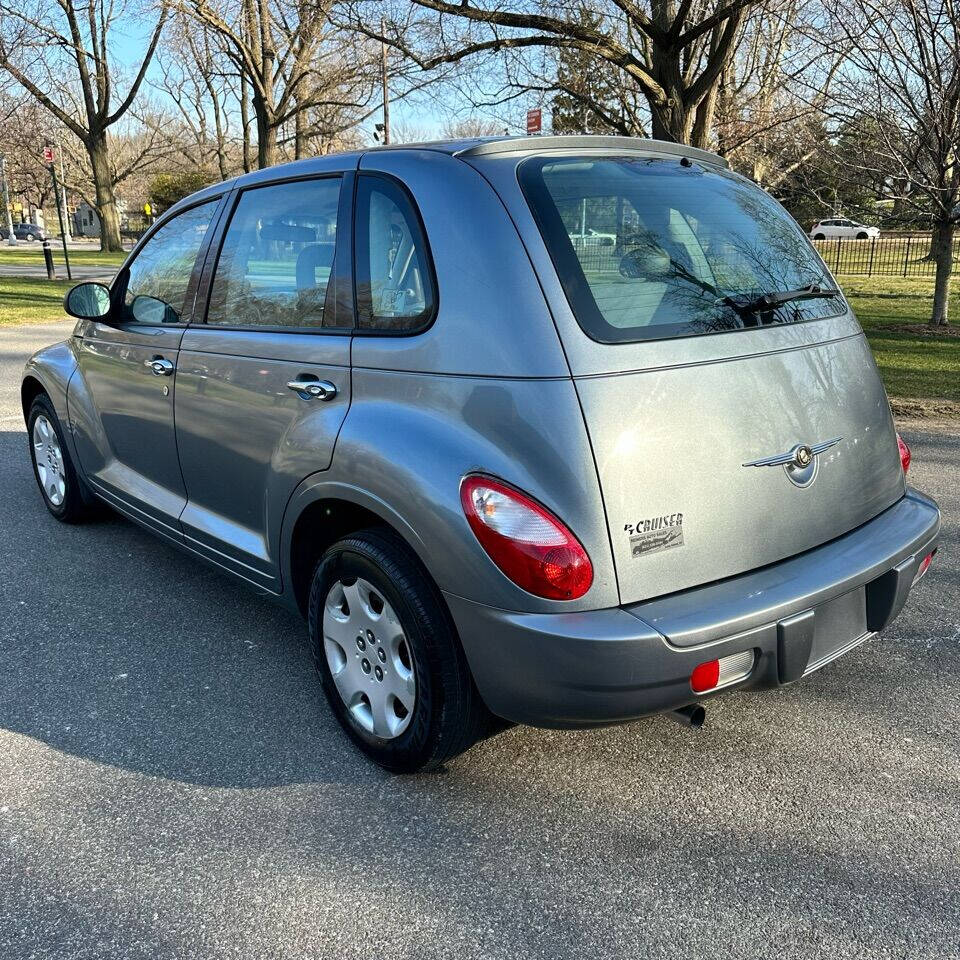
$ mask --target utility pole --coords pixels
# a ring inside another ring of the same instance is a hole
[[[65,226],[64,236],[67,243],[72,241],[68,206],[67,199],[67,192],[64,169],[63,152],[59,141],[57,144],[57,151],[59,156],[60,172],[60,179],[63,208],[62,219]]]
[[[384,144],[390,144],[389,96],[388,83],[387,58],[387,47],[385,39],[385,21],[381,17],[381,71],[383,102],[383,140]]]
[[[5,156],[0,153],[0,181],[2,181],[2,192],[5,209],[8,235],[7,245],[15,246],[17,242],[14,232],[13,227],[6,173]]]
[[[52,181],[56,206],[58,215],[65,262],[68,279],[72,280],[72,275],[66,238],[64,221],[59,188],[57,180],[54,155],[52,147],[44,147],[44,159],[48,166]]]

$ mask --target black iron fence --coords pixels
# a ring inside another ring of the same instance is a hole
[[[862,240],[844,238],[813,241],[814,245],[832,272],[839,275],[924,277],[935,275],[936,266],[931,254],[931,234],[914,234]],[[624,250],[611,238],[605,237],[582,239],[578,237],[570,237],[584,270],[596,273],[618,275]],[[954,263],[960,266],[960,237],[953,244]]]
[[[832,272],[839,275],[886,276],[934,276],[936,265],[931,253],[931,237],[928,233],[897,237],[885,237],[863,240],[843,238],[814,241],[814,245]],[[956,264],[960,258],[960,240],[955,240],[953,246],[953,259]]]

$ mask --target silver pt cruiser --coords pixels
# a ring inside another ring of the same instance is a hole
[[[721,690],[790,684],[887,627],[937,550],[937,505],[904,484],[909,452],[894,431],[888,403],[863,333],[828,271],[797,225],[774,200],[708,153],[660,142],[602,137],[541,138],[427,144],[322,157],[260,171],[205,189],[174,206],[135,248],[109,288],[88,282],[69,291],[64,308],[79,321],[70,339],[34,355],[23,374],[22,399],[38,485],[54,518],[85,520],[101,502],[305,615],[321,684],[346,733],[372,759],[396,772],[436,767],[507,721],[553,727],[593,726],[669,711],[690,724],[702,722],[701,700]]]

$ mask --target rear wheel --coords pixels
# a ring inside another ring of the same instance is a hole
[[[90,518],[95,512],[83,498],[79,480],[64,439],[60,423],[49,397],[45,394],[39,394],[32,403],[28,417],[28,433],[32,463],[36,480],[48,509],[55,518],[66,523],[76,523]]]
[[[309,632],[315,664],[328,701],[349,736],[367,756],[394,773],[434,769],[465,750],[487,731],[489,716],[477,692],[451,620],[437,588],[409,547],[390,530],[368,529],[337,542],[324,553],[314,573],[309,603]]]
[[[26,240],[32,242],[35,238],[34,234],[29,232],[28,232],[25,237]]]

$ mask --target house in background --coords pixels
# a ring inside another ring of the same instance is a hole
[[[95,208],[85,201],[81,200],[72,216],[72,229],[74,237],[100,238],[100,220]],[[122,228],[126,218],[126,210],[124,202],[118,198],[116,204]]]

